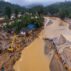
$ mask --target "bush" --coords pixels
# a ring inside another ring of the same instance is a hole
[[[22,22],[23,22],[25,27],[30,23],[32,23],[37,24],[40,28],[43,24],[43,20],[44,21],[43,17],[38,15],[26,15],[22,17]],[[36,17],[37,17],[37,18],[36,19]]]

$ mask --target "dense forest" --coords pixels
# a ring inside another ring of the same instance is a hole
[[[61,18],[65,18],[66,17],[71,18],[71,2],[62,2],[53,4],[50,5],[45,7],[41,5],[32,7],[33,8],[29,9],[31,12],[38,12],[40,14],[51,16],[56,16]]]
[[[0,1],[0,16],[5,14],[5,9],[6,7],[10,7],[12,12],[13,13],[16,9],[20,12],[24,13],[25,12],[30,12],[34,14],[36,13],[44,15],[55,16],[62,18],[69,17],[67,18],[71,18],[71,2],[62,2],[49,5],[45,7],[43,5],[39,5],[33,6],[29,8],[22,7],[18,5],[11,4],[7,2]]]
[[[64,2],[60,3],[56,3],[46,7],[44,12],[47,14],[48,12],[48,15],[61,17],[62,18],[68,17],[71,18],[71,2]]]
[[[3,16],[5,13],[5,8],[7,7],[11,8],[12,13],[16,10],[23,12],[27,9],[25,7],[21,7],[21,6],[9,3],[8,2],[0,1],[0,16]]]

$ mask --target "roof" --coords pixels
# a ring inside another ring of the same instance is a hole
[[[27,25],[27,29],[32,30],[36,29],[36,25],[34,23],[30,23]]]
[[[20,32],[26,32],[36,29],[36,25],[33,23],[29,23],[26,28],[22,28]]]

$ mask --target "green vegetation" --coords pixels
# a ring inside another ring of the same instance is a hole
[[[19,33],[22,28],[24,28],[24,24],[20,21],[19,20],[15,20],[14,22],[10,24],[8,23],[4,26],[3,27],[6,32],[11,33]]]
[[[43,5],[37,5],[39,6],[34,6],[30,8],[29,7],[29,12],[32,12],[33,14],[38,13],[39,15],[43,13],[45,7],[41,6]]]
[[[15,17],[18,18],[18,15],[19,13],[18,9],[15,9]]]
[[[65,17],[70,18],[71,18],[71,2],[62,2],[64,3],[59,3],[53,4],[49,6],[48,6],[45,8],[47,12],[48,15],[52,16],[56,16],[61,18],[64,19]]]
[[[10,7],[6,7],[5,10],[5,15],[9,20],[11,17],[11,8]]]
[[[33,14],[45,15],[45,16],[48,15],[48,16],[56,16],[62,18],[62,19],[64,18],[67,17],[67,18],[71,18],[71,2],[61,2],[61,3],[57,3],[45,7],[41,5],[33,6],[30,8],[21,7],[17,5],[11,4],[7,2],[4,2],[4,1],[0,1],[0,16],[5,16],[5,14],[7,14],[7,13],[5,13],[6,10],[9,10],[9,16],[8,17],[10,17],[10,12],[12,13],[15,13],[15,15],[17,17],[18,13],[21,12],[21,14],[24,14],[25,12],[28,12]],[[7,7],[9,7],[8,9]],[[11,10],[11,11],[10,11]]]
[[[14,22],[10,24],[9,22],[2,28],[6,29],[4,30],[8,32],[12,32],[12,31],[16,33],[19,33],[21,29],[27,27],[27,25],[31,23],[36,24],[36,25],[38,28],[43,26],[43,21],[44,21],[43,17],[44,15],[47,16],[54,16],[59,17],[63,19],[67,17],[67,18],[71,18],[71,2],[66,2],[53,4],[46,7],[42,6],[43,5],[34,6],[30,8],[26,8],[28,9],[18,6],[19,5],[15,5],[8,3],[0,1],[0,9],[1,9],[3,10],[0,10],[0,13],[1,15],[7,16],[8,19],[10,19],[11,15],[14,14],[15,14],[16,19],[12,21],[14,21]],[[20,13],[23,15],[19,18],[18,19],[18,14]],[[1,13],[5,13],[3,14],[2,15]]]
[[[27,10],[26,9],[25,7],[20,7],[22,6],[12,4],[7,2],[1,1],[0,2],[0,16],[5,16],[5,11],[7,6],[8,7],[11,9],[11,13],[14,13],[16,9],[17,10],[20,12],[24,12],[23,13]]]
[[[69,18],[71,18],[71,2],[63,2],[59,3],[56,3],[45,7],[41,5],[36,6],[29,9],[29,12],[41,14],[40,15],[50,16],[54,16],[59,17],[63,19],[66,17]]]
[[[20,29],[26,28],[28,24],[32,24],[31,23],[36,25],[38,29],[39,28],[43,26],[43,20],[44,20],[42,16],[36,15],[24,15],[23,17],[22,15],[20,19],[16,19],[13,23],[8,23],[4,26],[3,27],[4,30],[9,33],[17,33],[17,34],[22,30]]]

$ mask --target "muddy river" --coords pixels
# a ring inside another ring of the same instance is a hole
[[[45,56],[44,51],[44,42],[42,36],[42,34],[40,34],[40,36],[36,39],[27,47],[22,51],[21,57],[16,63],[14,66],[15,71],[50,71],[49,68],[49,61],[48,57]]]

